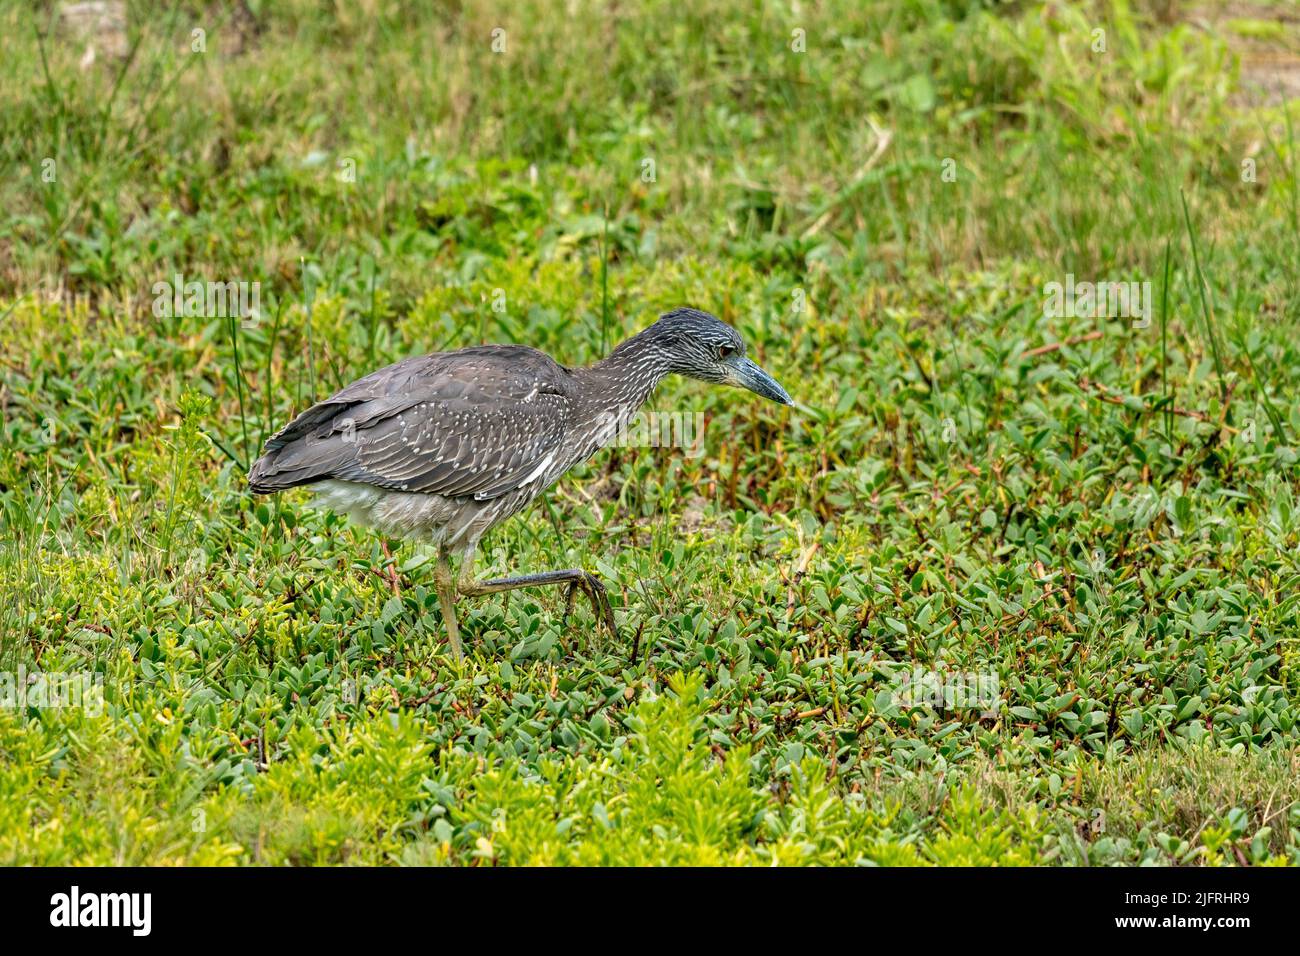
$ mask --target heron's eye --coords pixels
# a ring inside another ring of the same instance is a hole
[[[729,345],[724,345],[719,347],[718,352],[719,359],[727,359],[737,354],[737,348]]]

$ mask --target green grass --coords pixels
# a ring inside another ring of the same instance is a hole
[[[261,24],[234,52],[233,30],[192,6],[130,3],[129,54],[79,67],[84,48],[23,3],[0,2],[7,66],[0,80],[0,671],[102,679],[104,707],[0,707],[0,863],[1300,864],[1300,465],[1300,310],[1295,124],[1283,105],[1245,97],[1238,40],[1294,47],[1261,7],[1248,30],[1199,26],[1165,3],[1023,4],[931,2],[776,5],[543,3],[370,4],[327,14],[297,1],[251,5]],[[483,542],[482,573],[582,566],[601,573],[614,595],[621,637],[602,641],[585,606],[563,621],[563,594],[528,592],[460,604],[470,657],[460,666],[447,653],[427,551],[307,509],[301,493],[252,499],[242,476],[267,434],[316,398],[397,357],[488,340],[524,342],[578,365],[682,303],[732,321],[799,404],[793,411],[687,381],[668,381],[651,407],[708,416],[703,456],[662,448],[610,448]],[[261,321],[154,315],[154,285],[179,272],[192,279],[261,282]],[[1151,321],[1045,315],[1046,283],[1149,280]],[[994,688],[981,704],[901,693],[914,677]],[[189,52],[195,26],[206,29],[206,53]]]

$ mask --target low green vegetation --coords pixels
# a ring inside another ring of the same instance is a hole
[[[50,8],[0,1],[0,169],[0,862],[135,864],[1300,864],[1300,205],[1291,78],[1300,79],[1294,4],[1204,5],[1193,20],[1166,2],[705,4],[493,3],[290,3],[126,5],[126,34],[79,36]],[[308,508],[302,492],[253,499],[242,478],[267,434],[315,399],[400,356],[490,341],[527,342],[570,364],[589,363],[665,309],[689,303],[734,323],[798,407],[672,379],[651,408],[703,426],[700,446],[607,449],[483,543],[478,568],[489,575],[582,565],[610,585],[621,633],[605,637],[581,600],[566,620],[563,593],[536,591],[461,603],[467,661],[448,654],[427,552]],[[170,306],[180,281],[259,284],[251,319]],[[1140,283],[1121,314],[1053,295],[1084,282]],[[51,705],[59,681],[87,696]]]

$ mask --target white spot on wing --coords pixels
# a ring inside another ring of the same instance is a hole
[[[553,450],[539,462],[537,467],[526,477],[518,483],[517,488],[521,488],[533,482],[543,475],[553,462],[555,457],[555,451]],[[481,493],[476,493],[474,497],[478,500],[486,500],[486,496]]]
[[[537,479],[547,470],[554,460],[555,452],[553,449],[539,464],[537,468],[527,477],[520,482],[520,486],[526,485]]]

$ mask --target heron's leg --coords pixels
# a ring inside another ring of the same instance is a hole
[[[606,588],[597,576],[581,569],[563,569],[516,576],[476,581],[471,578],[465,564],[458,587],[459,593],[468,596],[480,596],[523,588],[567,584],[570,590],[566,604],[566,613],[571,608],[573,592],[577,589],[583,590],[591,602],[594,614],[607,628],[612,636],[618,636],[611,605]]]
[[[435,569],[435,581],[450,645],[454,656],[458,661],[463,658],[455,609],[456,587],[447,551],[440,548]]]

